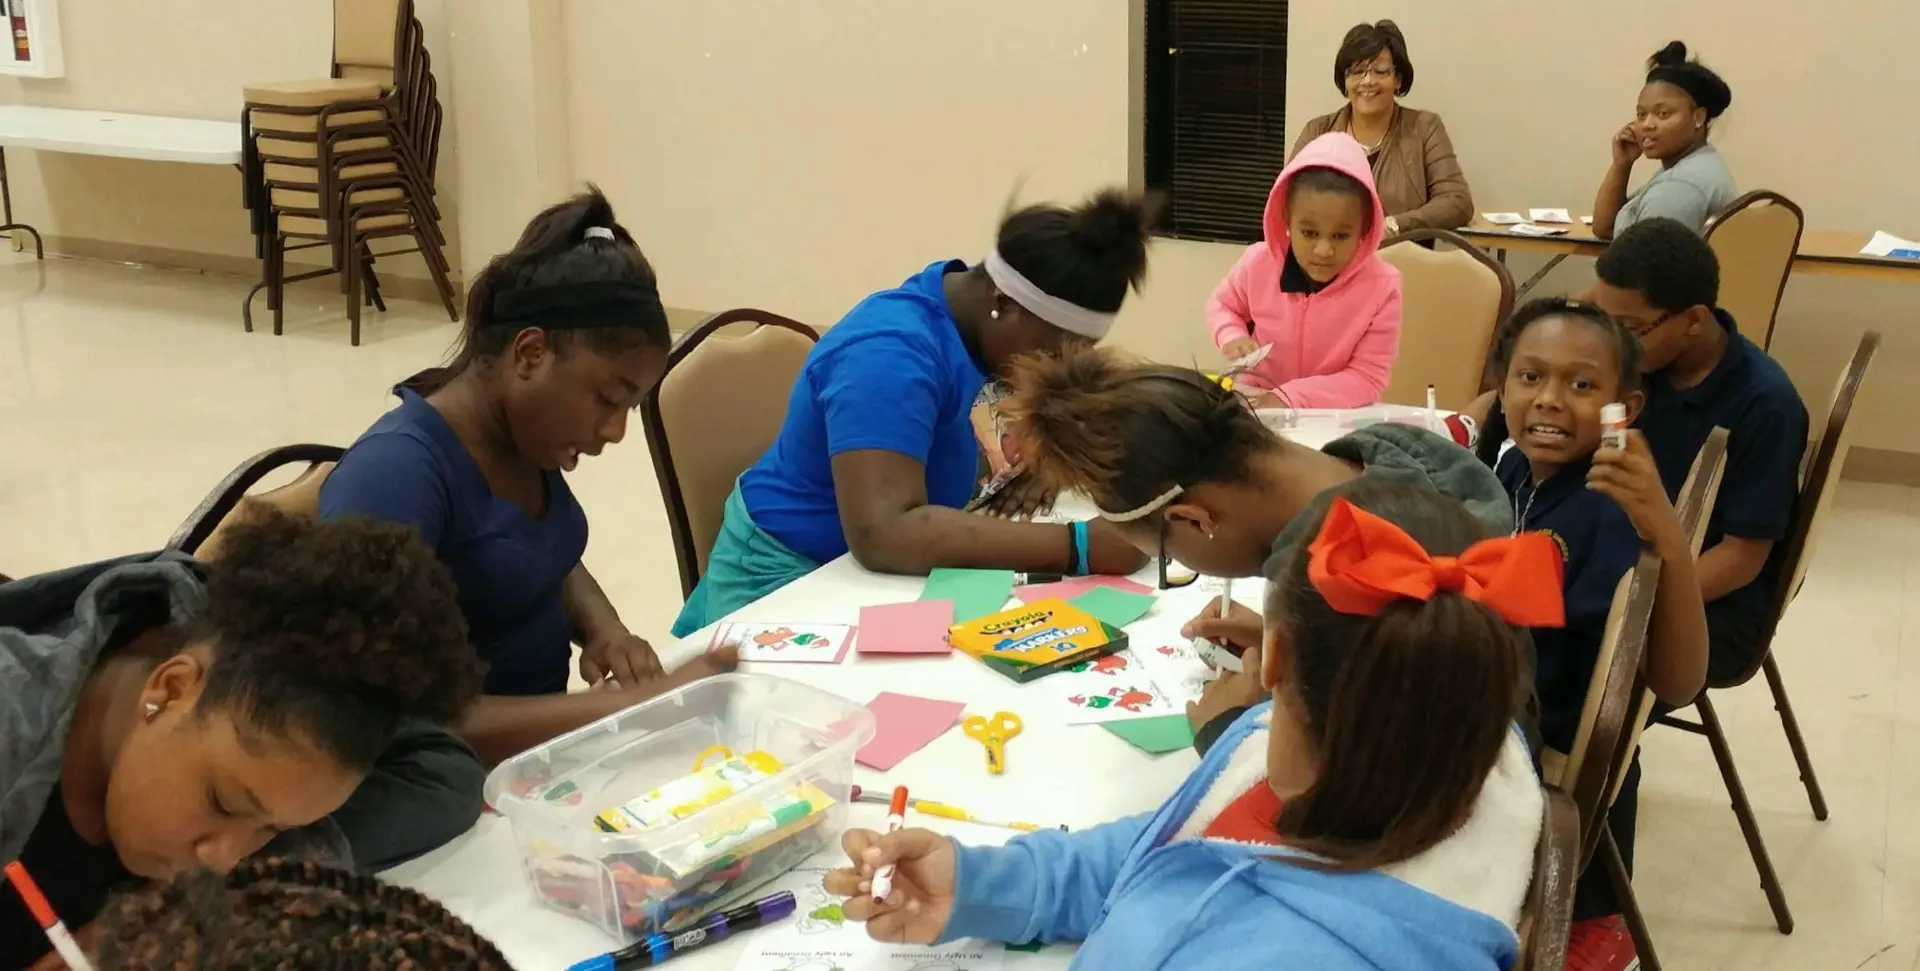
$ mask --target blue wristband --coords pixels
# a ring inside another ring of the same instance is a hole
[[[1074,553],[1073,576],[1085,576],[1089,574],[1088,525],[1085,521],[1076,521],[1070,524]]]

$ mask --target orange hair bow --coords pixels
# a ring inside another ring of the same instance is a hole
[[[1396,599],[1430,600],[1437,591],[1455,592],[1491,609],[1510,624],[1531,627],[1564,627],[1563,564],[1556,542],[1542,532],[1477,542],[1458,557],[1430,555],[1399,526],[1354,505],[1344,497],[1334,499],[1319,534],[1309,547],[1308,579],[1332,608],[1343,614],[1371,615]]]

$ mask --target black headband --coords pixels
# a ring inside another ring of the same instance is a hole
[[[651,285],[635,281],[594,281],[588,282],[525,287],[500,293],[493,299],[493,313],[497,322],[536,325],[545,329],[575,329],[606,326],[636,326],[665,333],[668,328],[666,313],[656,289]]]
[[[1691,61],[1677,64],[1660,64],[1651,69],[1646,78],[1647,83],[1664,82],[1682,90],[1699,106],[1707,111],[1709,118],[1717,118],[1729,107],[1731,99],[1730,91],[1725,83]]]

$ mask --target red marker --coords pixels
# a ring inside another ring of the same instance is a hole
[[[70,971],[93,971],[93,967],[76,941],[51,907],[35,883],[21,864],[17,861],[5,865],[4,872],[32,915],[41,925],[47,937]]]
[[[895,787],[889,809],[885,831],[890,834],[899,830],[904,825],[904,816],[910,800],[907,787]],[[885,864],[877,870],[872,881],[872,892],[875,902],[884,902],[892,890],[891,883],[895,870],[894,864]]]

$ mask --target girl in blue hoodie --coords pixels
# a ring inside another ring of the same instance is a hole
[[[1313,523],[1313,539],[1271,572],[1264,646],[1246,657],[1271,697],[1238,719],[1163,808],[1077,833],[1032,833],[995,848],[966,847],[926,830],[850,831],[843,842],[852,864],[829,875],[827,890],[849,898],[843,911],[881,941],[929,944],[968,937],[1004,941],[1083,942],[1073,967],[1149,969],[1487,969],[1511,967],[1517,958],[1516,927],[1530,878],[1543,801],[1525,746],[1509,721],[1527,676],[1517,626],[1552,626],[1561,615],[1559,553],[1544,535],[1485,540],[1482,526],[1457,500],[1404,483],[1359,477]],[[873,873],[884,864],[896,866],[891,892],[883,902],[871,896]]]

